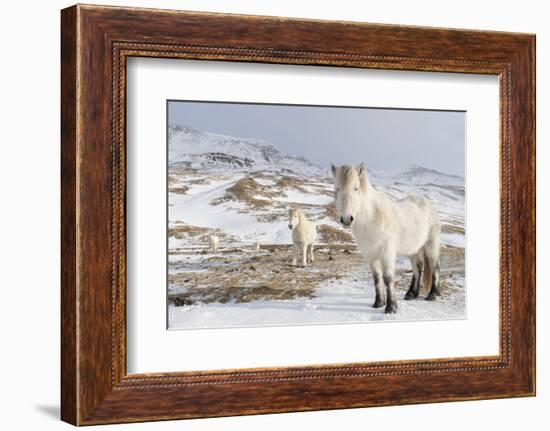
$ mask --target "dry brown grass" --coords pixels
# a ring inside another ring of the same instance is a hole
[[[200,177],[198,170],[189,168],[185,169],[177,168],[174,173],[168,174],[168,187],[170,193],[186,194],[193,185],[200,185],[209,184],[209,179]]]
[[[325,206],[324,216],[331,219],[332,220],[336,220],[337,216],[337,213],[336,208],[334,203],[331,203]]]
[[[184,239],[187,246],[197,246],[203,248],[202,252],[206,252],[206,248],[209,243],[209,235],[212,234],[218,236],[222,250],[219,253],[230,253],[235,251],[236,249],[227,248],[227,244],[232,244],[238,239],[233,235],[228,234],[220,229],[216,229],[190,225],[184,223],[180,221],[177,221],[168,228],[168,236],[180,240]],[[181,249],[177,249],[173,250],[170,250],[170,253],[174,252],[181,253]]]
[[[441,229],[442,233],[459,234],[465,235],[465,231],[464,227],[448,224],[442,224]]]
[[[233,302],[237,303],[250,302],[260,300],[284,300],[293,299],[299,297],[304,297],[313,298],[314,289],[302,286],[298,289],[286,288],[266,284],[254,286],[243,286],[235,285],[210,287],[209,289],[191,287],[184,293],[176,295],[171,300],[177,305],[190,305],[196,303],[210,303],[214,302],[221,303]]]
[[[212,230],[207,228],[189,225],[181,222],[175,222],[168,230],[168,237],[174,237],[177,239],[182,239],[186,237],[196,237],[208,234]]]
[[[334,197],[334,191],[330,188],[325,187],[321,185],[314,185],[312,188],[320,195],[328,196],[330,197]]]
[[[326,244],[339,243],[353,243],[353,239],[352,234],[348,232],[343,230],[329,225],[324,224],[317,227],[317,232],[319,235],[319,242]]]
[[[257,210],[267,208],[273,205],[272,200],[273,196],[281,195],[281,193],[276,192],[271,189],[260,184],[251,177],[247,176],[237,181],[237,182],[227,189],[225,195],[221,198],[214,200],[212,204],[219,204],[231,200],[238,201],[244,203],[249,207]]]
[[[188,166],[170,166],[169,170],[170,172],[170,177],[175,177],[175,178],[180,176],[189,177],[201,176],[202,172],[198,169],[196,168],[192,168]]]
[[[276,186],[282,189],[293,189],[302,192],[306,193],[306,189],[303,186],[303,179],[297,178],[299,177],[294,177],[283,175],[276,182]]]
[[[248,302],[260,300],[288,300],[300,297],[314,298],[319,285],[334,280],[339,280],[365,271],[367,266],[362,257],[353,244],[341,244],[319,245],[314,248],[316,263],[306,268],[290,266],[291,246],[286,244],[271,245],[266,243],[259,253],[244,252],[238,248],[228,249],[217,255],[205,255],[197,266],[188,267],[188,271],[170,274],[169,279],[170,286],[180,288],[180,293],[169,295],[169,300],[176,305],[189,305],[197,303],[207,303]],[[443,294],[452,294],[446,289],[454,276],[464,276],[464,248],[447,246],[441,249],[441,283]],[[409,286],[412,271],[408,268],[397,272],[396,287],[403,294]],[[180,255],[181,259],[172,265],[185,265],[185,255],[194,255],[196,251],[188,250]],[[365,288],[372,288],[372,278],[364,276]]]
[[[196,272],[185,272],[169,274],[169,282],[171,286],[185,288],[185,292],[170,295],[170,300],[177,305],[187,305],[195,303],[225,302],[247,302],[259,300],[280,300],[315,296],[315,290],[319,284],[331,279],[340,279],[345,269],[360,262],[360,256],[356,253],[347,254],[342,246],[322,247],[315,252],[316,260],[315,265],[307,268],[295,267],[290,264],[291,256],[291,245],[266,245],[259,254],[242,253],[237,248],[226,254],[205,258]]]
[[[276,213],[272,213],[260,214],[256,215],[256,218],[259,222],[264,223],[272,223],[276,221],[281,220],[288,216],[287,212],[285,211],[280,211]]]
[[[210,182],[208,179],[204,178],[200,178],[196,179],[187,181],[187,184],[192,185],[206,185],[210,183]]]
[[[190,187],[186,185],[182,185],[184,186],[177,186],[169,187],[169,191],[170,193],[181,194],[185,194],[189,191]]]

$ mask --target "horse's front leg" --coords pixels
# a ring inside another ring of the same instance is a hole
[[[386,305],[385,312],[393,314],[397,312],[397,302],[394,289],[395,267],[395,257],[391,260],[386,260],[383,264],[383,280],[386,287]]]
[[[293,244],[292,251],[292,266],[296,266],[297,264],[298,247],[297,244]]]
[[[385,303],[384,294],[384,288],[382,274],[382,269],[380,261],[376,259],[371,265],[371,270],[373,277],[375,287],[375,291],[376,295],[374,304],[373,305],[374,308],[378,308],[382,307]]]
[[[308,248],[306,243],[305,242],[302,246],[302,266],[305,267],[307,266],[307,255],[308,257],[307,248]]]

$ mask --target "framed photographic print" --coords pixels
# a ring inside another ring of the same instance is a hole
[[[534,35],[157,10],[77,5],[62,11],[62,420],[80,425],[527,396],[535,395],[535,39]]]

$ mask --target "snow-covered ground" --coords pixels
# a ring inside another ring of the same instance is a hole
[[[401,258],[398,262],[397,285],[400,311],[394,315],[386,315],[383,309],[373,309],[374,293],[370,271],[356,251],[350,232],[336,223],[332,195],[333,183],[327,171],[304,159],[285,155],[265,141],[231,137],[198,131],[186,126],[171,126],[169,132],[169,328],[174,329],[269,325],[281,325],[401,320],[457,319],[465,317],[464,248],[464,178],[412,165],[392,172],[369,172],[370,181],[378,189],[397,199],[410,194],[421,194],[431,199],[437,208],[443,227],[441,274],[442,295],[436,302],[424,301],[425,291],[415,301],[402,300],[412,276],[409,263]],[[291,234],[288,228],[287,212],[290,205],[300,206],[317,225],[318,241],[315,264],[305,269],[289,266]],[[212,254],[207,248],[210,233],[220,237],[220,251]],[[259,253],[254,250],[257,240],[262,245]]]
[[[315,290],[315,296],[298,296],[288,299],[261,298],[247,302],[238,302],[234,299],[227,302],[214,302],[204,303],[199,301],[180,306],[169,304],[169,328],[174,329],[181,329],[271,325],[318,324],[339,323],[356,323],[368,321],[401,321],[447,319],[459,319],[465,317],[465,293],[464,278],[459,269],[455,272],[444,270],[442,275],[445,279],[442,297],[436,302],[426,301],[421,298],[411,301],[400,300],[398,314],[386,315],[383,310],[373,308],[374,294],[370,271],[365,265],[358,265],[356,270],[339,279],[328,277],[326,281],[321,280]],[[411,275],[404,270],[405,265],[402,261],[400,274],[401,278],[396,287],[399,299],[403,297],[408,287],[407,281]]]
[[[198,304],[177,307],[173,304],[169,304],[170,322],[170,329],[242,327],[269,325],[324,324],[339,323],[358,323],[368,321],[393,321],[443,320],[464,318],[464,311],[457,312],[464,304],[464,296],[463,283],[460,284],[461,290],[456,292],[454,300],[443,300],[436,304],[428,301],[400,301],[398,314],[387,315],[380,309],[371,308],[374,301],[374,290],[356,282],[339,283],[321,284],[313,298],[300,298],[288,300],[259,300],[246,303],[220,303]]]

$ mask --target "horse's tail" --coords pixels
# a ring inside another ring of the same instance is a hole
[[[426,253],[424,250],[423,262],[424,260],[423,271],[423,278],[422,285],[429,289],[431,288],[432,279],[433,275],[433,268],[432,264],[426,255]]]
[[[434,283],[436,289],[439,282],[439,268],[440,246],[440,240],[441,230],[439,222],[435,222],[430,229],[430,233],[429,238],[423,248],[423,259],[424,263],[423,276],[423,285],[431,290]]]

